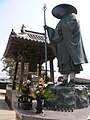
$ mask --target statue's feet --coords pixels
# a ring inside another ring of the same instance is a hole
[[[74,87],[75,85],[75,80],[73,79],[71,79],[69,83],[66,85],[69,87]]]
[[[68,82],[68,80],[63,80],[63,82],[59,85],[62,86],[66,86]]]
[[[75,80],[73,79],[71,79],[69,83],[68,80],[64,80],[60,85],[61,86],[70,87],[74,87],[75,85]]]

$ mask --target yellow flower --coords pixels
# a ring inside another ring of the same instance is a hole
[[[34,93],[31,93],[31,95],[35,100],[36,98],[36,97]]]

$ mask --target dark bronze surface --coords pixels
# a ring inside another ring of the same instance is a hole
[[[68,14],[73,13],[77,14],[77,10],[74,6],[67,4],[62,4],[55,6],[52,10],[52,12],[53,16],[59,19],[60,19],[64,16]]]

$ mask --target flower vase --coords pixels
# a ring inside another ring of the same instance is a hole
[[[36,113],[43,113],[43,108],[44,104],[42,99],[37,99],[37,102]]]

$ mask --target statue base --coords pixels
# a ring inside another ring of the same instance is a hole
[[[45,101],[45,106],[47,109],[54,110],[69,111],[73,111],[75,109],[81,109],[89,106],[89,102],[88,93],[87,87],[83,85],[75,85],[74,87],[64,86],[63,87],[59,84],[60,85],[53,86],[51,89],[52,92],[56,95],[57,95],[57,97],[56,101],[52,102],[49,102]]]

